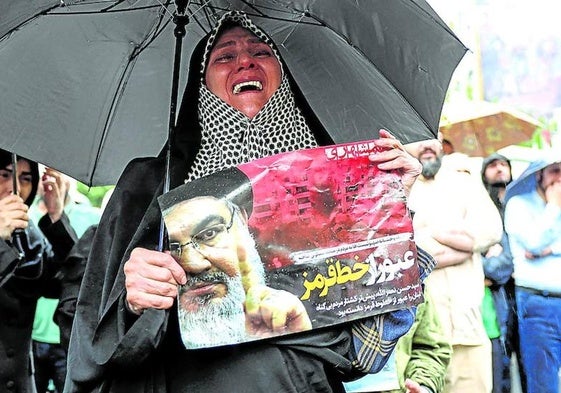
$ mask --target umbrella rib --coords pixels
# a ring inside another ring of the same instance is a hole
[[[212,25],[211,24],[211,18],[209,10],[209,8],[215,9],[216,8],[211,6],[205,7],[210,1],[211,0],[207,0],[204,4],[202,3],[198,3],[199,8],[191,12],[190,12],[189,16],[193,18],[195,22],[201,29],[202,30],[208,33],[205,29],[202,22],[198,19],[195,16],[201,12],[204,14],[203,19],[206,20],[208,26]]]
[[[252,14],[255,16],[267,17],[268,19],[275,20],[280,20],[285,21],[285,19],[276,17],[272,17],[268,15],[267,15],[260,9],[266,10],[281,11],[283,10],[281,8],[277,8],[269,7],[264,5],[259,8],[254,4],[250,4],[247,0],[241,0],[241,2],[245,4],[259,14]],[[288,7],[285,5],[283,9],[287,9],[291,10],[296,11],[296,9]],[[281,4],[277,2],[276,3],[280,6]]]
[[[109,11],[113,8],[124,2],[126,0],[118,0],[117,2],[99,11],[101,12],[105,12]]]
[[[193,16],[197,14],[202,11],[207,15],[208,15],[207,10],[210,8],[216,8],[212,6],[207,6],[210,2],[210,0],[207,0],[203,3],[197,3],[198,8],[191,12],[190,13],[190,14],[188,15]],[[192,1],[191,4],[193,4]]]
[[[171,21],[171,19],[165,19],[163,13],[161,18],[159,18],[157,23],[154,28],[152,33],[148,36],[149,38],[144,40],[143,43],[136,47],[134,51],[131,55],[131,59],[138,56],[158,37],[165,29]],[[165,20],[165,22],[162,26],[162,20]]]
[[[61,16],[82,15],[128,12],[162,7],[167,9],[172,0],[165,0],[165,4],[158,0],[156,0],[157,4],[126,8],[114,9],[127,0],[111,0],[109,6],[93,11],[74,11],[64,12],[50,11],[59,8],[62,6],[58,5],[47,10],[38,15],[44,14]],[[102,1],[82,2],[76,5],[74,4],[64,4],[64,0],[60,0],[66,9],[77,8],[74,6],[79,6],[90,5],[98,3],[107,3],[107,1]]]
[[[93,175],[100,159],[103,146],[105,143],[109,128],[118,102],[122,96],[126,82],[129,76],[131,71],[134,67],[132,66],[136,61],[138,57],[131,55],[130,60],[127,64],[125,69],[121,76],[119,81],[118,88],[113,96],[110,107],[111,108],[106,118],[103,133],[101,138],[93,165],[92,172],[92,178],[90,178],[90,184],[93,179]]]
[[[106,119],[103,133],[93,165],[92,175],[94,173],[99,161],[101,157],[102,146],[104,145],[117,104],[121,97],[124,91],[124,87],[135,62],[138,57],[149,45],[153,41],[164,31],[166,26],[172,21],[168,18],[164,18],[165,14],[163,12],[160,18],[159,18],[152,31],[143,42],[142,44],[136,47],[130,56],[126,68],[122,74],[118,85],[119,89],[116,90],[111,103],[110,110]],[[170,1],[168,0],[166,5],[169,5]],[[166,22],[162,25],[163,19]]]
[[[51,7],[44,10],[26,19],[15,26],[6,32],[0,39],[1,40],[5,37],[9,36],[12,33],[17,30],[24,25],[38,17],[42,15],[47,15],[52,10],[60,7],[60,5],[56,5],[56,6]]]
[[[102,12],[110,12],[114,8],[128,0],[118,0],[118,1],[111,5],[99,11]],[[156,0],[158,4],[153,5],[148,7],[162,6],[160,7],[167,9],[171,0],[167,0],[164,5],[163,1],[157,0]],[[137,10],[144,9],[144,7],[138,7],[134,8],[129,9],[131,10]],[[119,12],[119,10],[116,11]],[[169,15],[172,16],[174,15]]]
[[[289,7],[289,6],[278,1],[272,1],[277,4],[278,4],[280,8],[275,8],[268,6],[262,6],[259,8],[245,0],[240,0],[249,7],[255,10],[255,12],[259,12],[259,14],[247,14],[254,16],[260,16],[272,20],[276,20],[291,23],[295,25],[302,24],[318,26],[326,26],[323,24],[316,18],[312,18],[318,22],[318,23],[307,22],[302,20],[303,17],[309,16],[309,12],[300,10],[294,7]],[[273,17],[264,13],[261,9],[265,10],[282,11],[292,15],[296,12],[299,12],[301,15],[301,20],[295,21],[291,19],[277,17]]]
[[[431,15],[417,3],[413,2],[414,6],[421,11],[435,23],[440,26],[453,36],[456,41],[463,45],[461,41],[453,31],[451,30],[449,26],[444,23],[441,23],[441,21],[435,18]]]
[[[169,8],[170,2],[172,0],[167,0],[164,4],[162,1],[158,0],[156,0],[169,15],[172,20],[174,16],[174,13],[170,11],[169,12]]]
[[[116,13],[121,13],[149,9],[163,7],[159,4],[155,4],[153,5],[145,6],[128,8],[124,9],[112,10],[111,9],[106,11],[101,10],[93,11],[83,11],[61,12],[49,12],[48,15],[66,16],[83,15],[103,14]]]
[[[253,12],[249,12],[245,11],[246,15],[250,16],[265,18],[272,20],[276,20],[296,24],[321,25],[320,23],[316,23],[305,21],[295,21],[289,18],[275,17],[268,15],[261,10],[271,10],[280,12],[284,12],[288,14],[293,15],[290,10],[301,12],[304,18],[307,14],[297,9],[284,6],[281,8],[276,8],[264,6],[260,6],[258,7],[246,0],[241,0],[242,3],[246,4],[249,8],[253,9]],[[203,28],[202,23],[196,18],[196,14],[204,12],[206,16],[205,20],[210,21],[211,17],[208,11],[209,9],[226,12],[231,10],[226,6],[221,7],[217,6],[209,5],[205,7],[211,0],[207,0],[204,4],[202,2],[195,4],[200,7],[190,13],[190,17],[195,17],[195,20],[200,27]]]

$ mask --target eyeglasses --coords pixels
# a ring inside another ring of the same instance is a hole
[[[185,243],[174,242],[170,242],[169,247],[171,255],[180,260],[184,247],[191,245],[195,251],[197,251],[204,254],[204,250],[215,247],[223,243],[226,235],[233,225],[234,216],[235,212],[232,208],[231,213],[231,219],[228,225],[224,224],[215,224],[200,231],[191,237],[191,240]]]

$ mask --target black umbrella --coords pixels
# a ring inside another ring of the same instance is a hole
[[[174,53],[182,49],[183,64],[187,64],[193,49],[223,13],[231,9],[243,10],[273,39],[296,83],[321,123],[336,143],[375,138],[379,128],[390,129],[404,144],[436,136],[443,101],[452,74],[466,49],[429,5],[424,0],[285,0],[217,0],[180,2],[148,0],[69,1],[53,7],[53,1],[10,0],[0,6],[0,113],[0,146],[55,168],[87,184],[113,184],[130,158],[158,154],[175,122],[175,104],[173,96],[185,86],[185,68],[175,63],[176,76],[172,78]]]

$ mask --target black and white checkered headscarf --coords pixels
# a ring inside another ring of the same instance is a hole
[[[211,33],[206,46],[202,64],[198,115],[201,128],[201,145],[188,176],[189,181],[229,167],[274,154],[318,146],[317,143],[300,110],[296,105],[287,77],[283,72],[281,85],[257,115],[252,119],[247,118],[244,114],[232,107],[208,90],[203,81],[207,59],[223,24],[229,20],[245,28],[270,45],[282,66],[279,56],[271,41],[244,13],[234,11],[224,15]]]

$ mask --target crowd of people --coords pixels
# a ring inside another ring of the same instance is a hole
[[[511,359],[516,359],[524,393],[558,393],[558,373],[561,363],[561,271],[556,265],[561,257],[561,159],[554,157],[531,164],[514,182],[509,159],[496,153],[484,159],[479,173],[475,174],[455,152],[444,153],[441,141],[434,139],[404,146],[389,132],[381,129],[374,144],[381,150],[370,158],[380,169],[399,172],[412,218],[424,299],[419,305],[321,329],[313,329],[301,303],[291,294],[268,288],[262,276],[251,286],[239,279],[241,261],[253,251],[240,247],[216,249],[224,237],[244,234],[244,213],[227,200],[212,197],[191,199],[162,214],[157,201],[163,190],[165,156],[131,161],[119,180],[104,213],[71,199],[71,181],[55,170],[47,167],[41,175],[36,162],[1,150],[0,159],[0,391],[13,392],[266,392],[317,392],[502,393],[511,391]],[[193,107],[183,113],[172,143],[170,181],[173,188],[212,173],[265,156],[333,143],[310,111],[271,40],[242,12],[227,13],[194,52],[185,98]],[[161,218],[194,217],[189,226],[180,221],[170,228],[168,249],[158,250]],[[275,329],[287,330],[291,335],[243,343],[245,336]],[[214,335],[217,327],[232,322],[234,345],[223,345],[233,338]],[[256,304],[245,308],[253,323],[244,314],[244,292],[251,292]],[[197,346],[208,341],[215,347],[185,350],[181,341]],[[262,262],[257,254],[253,265],[257,271]]]

